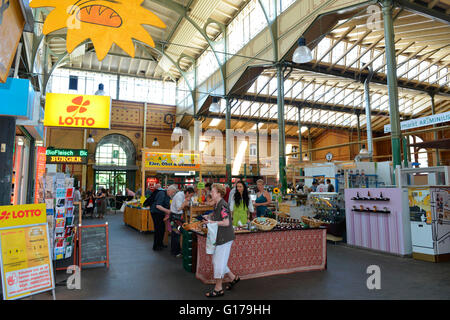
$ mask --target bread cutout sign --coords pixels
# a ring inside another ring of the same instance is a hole
[[[98,60],[102,61],[106,56],[110,50],[113,43],[117,45],[127,53],[130,57],[135,57],[135,47],[132,39],[140,41],[152,47],[155,47],[155,43],[150,35],[142,25],[149,25],[164,29],[166,26],[160,18],[150,11],[142,6],[143,0],[32,0],[29,7],[36,8],[47,7],[54,8],[46,18],[44,23],[43,32],[46,35],[58,30],[67,28],[67,40],[66,42],[67,52],[70,53],[85,40],[90,39],[93,43]]]

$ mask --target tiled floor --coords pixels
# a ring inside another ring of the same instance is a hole
[[[372,252],[343,245],[328,244],[328,269],[324,271],[298,273],[241,281],[232,292],[228,292],[221,299],[272,299],[276,300],[305,299],[450,299],[450,263],[442,263],[436,264]],[[171,256],[168,249],[157,253],[152,250],[153,233],[141,233],[123,224],[121,213],[107,215],[105,220],[109,222],[110,234],[110,268],[96,267],[84,268],[82,272],[82,290],[69,290],[64,286],[57,286],[56,291],[57,299],[121,299],[129,300],[152,299],[176,300],[191,299],[205,299],[204,294],[210,287],[205,285],[195,278],[194,274],[186,272],[182,266],[182,260]],[[366,282],[369,275],[366,271],[369,265],[378,265],[381,270],[381,290],[368,290]],[[53,298],[48,292],[28,298],[32,300],[49,299]],[[69,276],[60,270],[57,274],[57,283]],[[99,220],[87,220],[85,224],[99,223]]]

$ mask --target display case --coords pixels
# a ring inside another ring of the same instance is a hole
[[[343,200],[342,196],[338,193],[334,192],[326,192],[322,193],[314,192],[309,194],[308,195],[308,203],[313,213],[313,218],[320,220],[324,222],[327,229],[327,233],[337,237],[343,237],[345,233],[345,212]]]

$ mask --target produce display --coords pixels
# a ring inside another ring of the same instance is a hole
[[[309,225],[300,220],[296,219],[288,218],[283,218],[279,217],[278,222],[278,223],[273,230],[298,230],[305,229],[309,228]]]
[[[264,217],[258,217],[253,220],[252,223],[254,225],[260,230],[267,231],[272,229],[277,225],[277,221],[275,219]]]

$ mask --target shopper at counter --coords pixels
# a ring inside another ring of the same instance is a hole
[[[253,201],[253,205],[256,209],[256,213],[257,217],[261,217],[265,215],[267,211],[267,206],[272,202],[270,194],[264,189],[264,182],[262,179],[258,179],[260,180],[257,180],[257,191],[258,189],[256,201]]]
[[[324,180],[321,180],[319,185],[317,187],[316,192],[327,192],[328,188],[328,187],[324,182]]]
[[[328,179],[326,180],[327,184],[327,192],[335,192],[335,188],[334,188],[333,184],[332,184],[330,179]]]
[[[232,224],[232,217],[228,205],[223,198],[226,194],[226,190],[224,186],[219,184],[213,184],[211,194],[213,200],[215,204],[214,212],[210,215],[206,217],[207,219],[205,223],[218,223],[218,230],[216,240],[216,247],[212,259],[214,271],[215,288],[206,294],[207,297],[216,297],[225,295],[222,285],[224,276],[227,275],[232,281],[227,285],[226,289],[228,290],[232,289],[235,284],[241,279],[232,273],[228,266],[227,266],[232,244],[235,238],[234,230]]]
[[[177,257],[181,257],[180,236],[180,232],[176,227],[178,222],[182,220],[183,213],[185,208],[189,206],[191,199],[194,194],[194,190],[192,187],[188,187],[184,191],[180,191],[176,193],[172,200],[170,208],[171,213],[170,214],[170,220],[174,226],[171,231],[171,254]]]
[[[249,196],[248,189],[244,182],[238,181],[236,185],[236,191],[233,198],[230,203],[230,210],[232,213],[233,219],[233,226],[245,225],[252,216],[255,210],[254,209],[253,204]]]
[[[158,251],[163,250],[164,246],[163,242],[165,230],[165,223],[164,221],[165,215],[170,215],[170,200],[175,194],[178,190],[175,184],[168,187],[167,191],[162,192],[158,192],[150,210],[154,224],[155,231],[154,236],[153,250]]]

